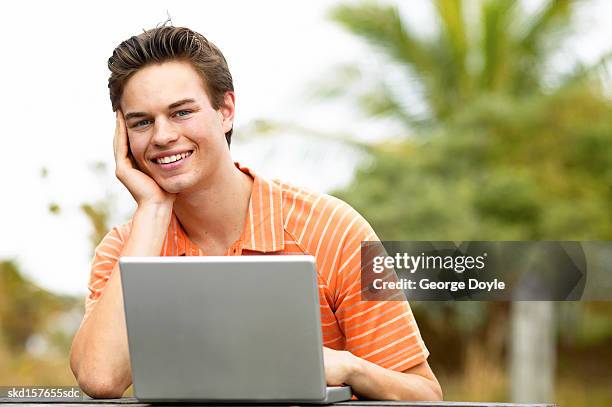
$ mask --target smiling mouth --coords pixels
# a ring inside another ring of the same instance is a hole
[[[166,165],[178,162],[190,156],[193,152],[194,151],[189,151],[184,153],[160,158],[153,160],[151,160],[157,164],[163,165]]]

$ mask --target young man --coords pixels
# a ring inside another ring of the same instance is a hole
[[[440,387],[426,360],[429,356],[407,302],[360,302],[360,243],[377,239],[369,224],[348,205],[332,197],[264,179],[231,160],[230,145],[235,107],[232,79],[222,53],[201,35],[185,28],[163,26],[128,39],[116,48],[108,64],[111,71],[109,86],[112,105],[117,114],[114,147],[117,177],[131,193],[138,207],[130,222],[112,229],[97,247],[92,265],[85,317],[74,339],[71,351],[71,368],[83,390],[92,397],[111,398],[120,397],[131,383],[131,375],[118,264],[119,256],[278,255],[297,253],[315,255],[319,279],[326,379],[329,385],[349,384],[358,396],[372,399],[441,400]]]

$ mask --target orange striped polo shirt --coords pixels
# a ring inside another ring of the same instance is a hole
[[[323,342],[325,346],[338,350],[347,350],[355,355],[389,369],[403,371],[426,360],[429,353],[422,339],[409,305],[406,301],[360,301],[361,286],[360,271],[361,242],[379,240],[370,225],[351,207],[337,198],[288,185],[279,181],[269,181],[261,178],[248,169],[236,164],[239,169],[254,179],[243,235],[227,250],[226,255],[279,255],[304,254],[315,256],[318,278]],[[131,221],[111,230],[96,248],[88,287],[90,292],[86,300],[85,320],[100,297],[130,233]],[[160,256],[198,256],[207,254],[190,241],[173,212]]]

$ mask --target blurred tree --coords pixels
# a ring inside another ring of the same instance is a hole
[[[96,246],[97,246],[102,239],[109,231],[108,222],[110,214],[110,205],[107,199],[102,199],[94,204],[86,203],[81,204],[81,209],[91,223],[93,229],[89,236],[92,247],[92,256]]]
[[[72,309],[78,303],[74,298],[67,296],[60,296],[49,292],[37,286],[22,275],[19,271],[17,264],[13,261],[1,261],[0,266],[0,323],[2,327],[0,344],[4,343],[10,351],[17,354],[25,350],[26,343],[31,336],[44,330],[47,324],[52,318]]]
[[[487,101],[456,117],[454,123],[442,126],[425,139],[382,142],[378,145],[371,165],[360,170],[353,185],[336,194],[353,203],[374,225],[384,239],[505,240],[554,239],[579,240],[612,239],[612,123],[605,119],[612,113],[612,105],[596,86],[565,87],[551,95],[523,98],[519,103],[508,99],[490,97]]]
[[[85,202],[80,205],[81,210],[89,220],[93,229],[90,234],[91,251],[92,257],[95,248],[103,238],[109,232],[109,221],[114,208],[112,204],[116,197],[111,193],[108,187],[104,197],[93,203]],[[91,172],[99,178],[102,184],[109,179],[106,163],[100,161],[90,163],[89,168]]]
[[[68,353],[73,334],[78,327],[83,311],[82,298],[56,294],[39,287],[23,275],[15,261],[5,260],[0,262],[0,382],[27,385],[74,385],[75,381],[68,365]],[[80,208],[92,225],[90,239],[92,252],[108,229],[107,225],[112,208],[113,194],[107,193],[105,197],[93,203],[82,203]],[[95,162],[90,167],[91,171],[103,178],[107,177],[106,168],[103,163]],[[62,207],[54,202],[49,202],[48,208],[50,215],[62,216]],[[48,168],[41,168],[40,177],[46,180],[49,176]]]
[[[599,69],[606,61],[587,67],[578,65],[564,73],[554,70],[550,59],[562,46],[570,33],[573,2],[567,0],[545,1],[536,13],[526,14],[519,2],[486,0],[467,4],[458,0],[435,0],[436,26],[434,36],[420,36],[407,23],[396,6],[369,2],[341,5],[331,9],[331,18],[369,44],[385,63],[385,72],[370,77],[363,65],[343,66],[331,81],[321,86],[321,94],[328,97],[355,96],[362,111],[370,117],[388,117],[403,125],[405,137],[381,141],[370,149],[373,159],[359,170],[352,185],[334,194],[349,202],[371,222],[383,240],[463,240],[612,239],[612,124],[608,119],[612,113],[612,104],[604,93]],[[488,324],[506,324],[504,304],[429,304],[414,304],[417,311],[435,315],[446,311],[455,315],[450,321],[466,321],[476,311],[489,315]],[[433,318],[424,318],[435,339],[444,337],[450,327],[446,324],[437,324]],[[491,357],[501,359],[502,339],[492,344]],[[452,337],[452,345],[465,345],[471,338]],[[483,327],[458,322],[458,327],[468,331]],[[532,330],[526,334],[538,333],[538,327],[533,324],[514,324]],[[550,307],[538,314],[553,313]],[[529,307],[522,307],[523,314],[529,314]],[[547,314],[542,320],[551,320]]]
[[[371,45],[386,62],[387,75],[378,76],[377,80],[367,77],[372,86],[362,86],[359,101],[366,114],[377,116],[389,116],[413,126],[425,124],[436,125],[453,119],[458,113],[470,108],[471,104],[493,95],[516,97],[543,93],[551,87],[549,59],[554,52],[558,51],[569,33],[572,4],[569,0],[547,1],[536,14],[528,15],[521,9],[520,2],[483,0],[469,3],[480,9],[472,10],[461,0],[434,0],[437,28],[435,35],[428,37],[420,36],[402,19],[398,7],[372,2],[342,5],[331,9],[331,18]],[[354,84],[363,78],[364,66],[343,66],[338,75],[332,76],[332,82],[322,87],[328,95],[342,95],[355,89]],[[407,93],[418,93],[421,104],[407,103]],[[391,75],[396,67],[400,75]]]
[[[50,213],[56,215],[60,214],[61,212],[61,207],[56,203],[50,203],[48,207]]]

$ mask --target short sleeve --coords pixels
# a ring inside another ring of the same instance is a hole
[[[356,211],[355,213],[359,219],[353,223],[343,243],[341,260],[339,264],[335,301],[336,317],[345,337],[346,349],[355,355],[388,369],[399,371],[404,371],[425,361],[429,355],[408,302],[404,298],[394,301],[361,301],[361,243],[365,241],[380,241],[371,227]]]
[[[112,228],[106,235],[95,249],[93,258],[91,262],[91,270],[88,285],[89,293],[85,300],[85,313],[81,326],[89,315],[102,294],[117,262],[126,240],[131,226],[128,224]]]

